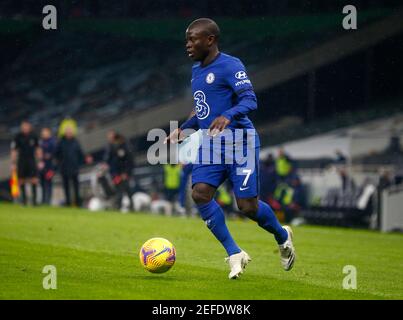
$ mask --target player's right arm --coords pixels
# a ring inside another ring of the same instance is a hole
[[[187,121],[186,121],[178,128],[171,132],[169,136],[165,139],[164,144],[168,143],[174,144],[179,142],[183,140],[185,137],[183,133],[183,130],[188,129],[193,129],[195,130],[199,128],[199,127],[196,114],[194,110],[190,113],[190,114]]]

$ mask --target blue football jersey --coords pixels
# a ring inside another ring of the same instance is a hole
[[[237,113],[233,116],[233,107],[237,105],[240,99],[240,95],[247,93],[248,97],[256,100],[252,84],[241,61],[237,58],[220,52],[217,57],[211,63],[204,67],[199,63],[194,64],[192,70],[192,77],[191,84],[195,107],[196,114],[199,128],[204,129],[208,129],[214,119],[222,115],[230,119],[231,121],[227,128],[232,130],[237,129],[255,129],[247,114],[247,107],[244,113]],[[256,142],[259,143],[258,138],[256,133]]]

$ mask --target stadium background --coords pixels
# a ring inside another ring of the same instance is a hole
[[[403,97],[402,93],[403,73],[403,9],[398,1],[354,1],[358,14],[358,30],[346,30],[342,28],[344,1],[253,1],[205,1],[198,3],[183,1],[125,1],[95,1],[53,1],[58,10],[58,29],[46,31],[42,27],[42,8],[48,1],[3,1],[0,5],[0,69],[2,81],[0,92],[0,198],[3,203],[15,201],[10,194],[10,142],[23,119],[28,119],[37,129],[48,125],[56,132],[62,120],[71,117],[78,122],[78,138],[85,152],[93,156],[95,164],[83,166],[79,175],[85,208],[93,196],[104,197],[103,193],[96,194],[92,179],[105,150],[107,130],[114,129],[129,138],[134,157],[132,190],[146,193],[153,199],[164,199],[164,171],[161,165],[150,166],[147,162],[147,132],[154,127],[169,131],[169,120],[185,120],[191,110],[192,100],[189,84],[191,62],[187,60],[184,47],[184,29],[194,19],[201,16],[213,17],[220,25],[222,34],[221,51],[240,57],[246,67],[257,93],[259,108],[251,117],[261,137],[262,144],[261,161],[264,168],[269,153],[276,157],[282,148],[292,160],[293,176],[301,180],[303,197],[295,214],[295,224],[344,226],[387,231],[402,231],[403,178]],[[56,175],[53,205],[58,208],[63,202],[60,178]],[[279,198],[273,200],[278,204],[277,215],[284,220],[284,205]],[[193,210],[189,196],[186,206],[187,213]],[[287,182],[287,189],[296,187]],[[272,191],[269,201],[276,197]],[[233,206],[228,212],[237,212]]]

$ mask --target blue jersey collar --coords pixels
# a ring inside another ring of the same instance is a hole
[[[201,68],[205,68],[211,65],[221,56],[221,52],[219,51],[215,58],[208,64],[204,66],[203,67],[200,61],[199,65]]]

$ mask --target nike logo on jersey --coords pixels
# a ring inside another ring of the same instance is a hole
[[[249,188],[250,187],[244,187],[246,188],[240,187],[240,191],[243,191]]]

